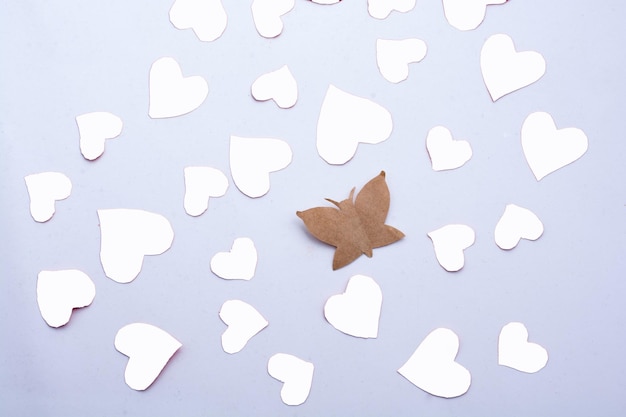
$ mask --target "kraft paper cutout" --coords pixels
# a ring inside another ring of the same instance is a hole
[[[333,260],[333,271],[341,268],[356,260],[362,253],[371,258],[373,249],[391,244],[401,239],[405,236],[401,231],[385,224],[390,204],[390,194],[385,179],[385,172],[381,171],[379,175],[368,182],[353,201],[355,187],[350,191],[349,198],[339,202],[326,198],[338,208],[326,207],[317,207],[296,213],[304,222],[310,233],[318,239],[337,248]]]

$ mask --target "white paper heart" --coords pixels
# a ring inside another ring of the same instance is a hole
[[[221,339],[223,350],[227,353],[231,354],[236,353],[242,350],[250,339],[270,324],[253,306],[240,300],[228,300],[223,304],[219,313],[220,319],[228,326],[227,330],[223,333]]]
[[[382,76],[387,80],[393,83],[398,83],[407,79],[409,74],[409,64],[422,61],[427,54],[427,46],[425,42],[419,39],[412,38],[400,40],[392,40],[378,39],[376,44],[377,50],[377,64]]]
[[[249,138],[230,136],[230,163],[231,173],[234,183],[241,192],[253,198],[261,197],[269,191],[270,187],[269,173],[286,168],[291,163],[292,151],[288,144],[282,140],[270,138]]]
[[[101,209],[97,211],[100,223],[101,241],[100,259],[106,276],[120,283],[128,283],[135,279],[142,268],[144,255],[160,255],[170,248],[173,241],[174,233],[169,221],[161,215],[141,210],[129,209]]]
[[[391,134],[393,126],[391,114],[387,109],[367,99],[355,96],[341,90],[330,84],[322,105],[317,126],[317,149],[320,156],[329,164],[338,165],[344,164],[350,160],[356,152],[359,143],[377,144],[388,139]]]
[[[534,51],[516,52],[512,39],[507,34],[496,34],[487,39],[482,48],[480,61],[483,79],[491,97],[494,102],[505,95],[534,83],[544,75],[546,68],[546,64],[542,55]]]
[[[212,272],[221,278],[229,280],[249,280],[253,278],[257,263],[257,252],[253,242],[250,238],[245,237],[235,239],[230,252],[219,252],[213,256],[210,263]]]
[[[528,333],[527,329],[523,323],[515,322],[511,322],[503,327],[500,333],[498,347],[499,354],[498,359],[499,365],[506,366],[527,373],[534,373],[544,368],[548,360],[548,353],[545,348],[535,343],[528,342]]]
[[[223,7],[221,0],[176,0],[169,11],[170,22],[177,28],[182,30],[191,28],[200,40],[209,42],[218,39],[223,33],[227,25],[227,15]]]
[[[153,325],[142,323],[133,323],[120,328],[115,337],[115,348],[121,353],[129,357],[125,372],[125,381],[130,388],[141,391],[146,389],[154,382],[170,359],[182,344],[168,333]]]
[[[151,67],[149,87],[150,93],[149,116],[152,118],[165,118],[174,117],[189,113],[199,107],[207,97],[209,90],[206,80],[200,76],[183,77],[179,64],[172,57],[163,57],[154,62]]]
[[[558,130],[550,114],[543,112],[536,112],[529,115],[525,120],[522,127],[521,136],[522,147],[527,161],[533,173],[538,181],[553,172],[575,161],[584,155],[588,148],[588,139],[584,132],[577,128],[566,128]]]
[[[42,271],[38,274],[37,287],[37,300],[40,312],[43,318],[49,326],[56,328],[60,327],[68,323],[72,314],[74,308],[80,308],[85,307],[91,304],[95,296],[95,286],[92,280],[84,272],[77,270],[60,270],[58,271]]]
[[[55,201],[62,200],[67,198],[71,195],[72,184],[70,180],[65,174],[57,172],[43,172],[43,173],[27,175],[25,180],[30,200],[29,206],[31,215],[36,222],[45,222],[51,219],[55,212]]]
[[[495,231],[495,239],[496,243],[501,249],[508,250],[513,249],[519,243],[520,239],[537,240],[543,234],[544,226],[538,217],[531,211],[513,204],[507,205],[503,214],[496,226]]]
[[[464,250],[471,246],[475,241],[475,232],[471,227],[461,224],[450,224],[429,233],[427,234],[432,241],[437,259],[440,265],[446,270],[450,272],[456,272],[463,268],[465,259],[464,254]]]
[[[251,8],[254,22],[257,30],[260,35],[266,38],[273,38],[279,36],[283,29],[282,16],[292,10],[295,4],[295,0],[253,0]]]
[[[429,131],[426,141],[426,146],[431,162],[433,171],[449,170],[458,168],[464,165],[472,156],[472,150],[469,142],[462,140],[454,140],[450,131],[443,126],[436,126]]]
[[[368,11],[371,16],[377,19],[385,19],[393,10],[403,13],[407,12],[411,10],[415,7],[416,0],[368,0]]]
[[[463,31],[472,30],[476,28],[481,24],[485,17],[486,11],[488,5],[498,5],[506,2],[509,0],[443,0],[444,12],[447,20],[451,26]]]
[[[210,167],[185,167],[184,172],[185,187],[184,206],[186,213],[192,216],[199,216],[207,210],[210,198],[220,197],[224,195],[228,188],[228,179],[220,170]]]
[[[342,1],[343,0],[310,0],[314,3],[322,5],[329,5],[336,4]]]
[[[284,383],[281,392],[281,398],[284,403],[288,405],[299,405],[305,402],[308,397],[311,388],[314,369],[314,365],[295,356],[283,353],[279,353],[272,356],[268,362],[268,371],[269,375]]]
[[[296,103],[298,95],[298,90],[297,83],[286,64],[278,70],[264,74],[257,78],[252,85],[251,92],[255,100],[260,101],[264,101],[272,99],[279,107],[284,109],[293,107]]]
[[[455,361],[459,346],[458,336],[451,329],[439,328],[431,332],[422,342],[404,365],[397,371],[416,386],[430,394],[440,397],[449,398],[457,397],[466,393],[471,385],[471,376],[468,370]]]
[[[92,112],[77,116],[76,121],[79,131],[79,143],[81,152],[84,158],[88,160],[94,160],[101,156],[105,149],[105,140],[112,139],[120,135],[123,127],[123,121],[117,116],[108,112]]]

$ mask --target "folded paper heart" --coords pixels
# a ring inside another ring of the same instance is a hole
[[[257,252],[253,242],[250,238],[244,237],[235,239],[230,252],[219,252],[213,256],[210,263],[211,269],[215,274],[221,278],[229,280],[249,280],[253,278],[257,263]]]
[[[422,61],[427,54],[427,46],[425,42],[419,39],[411,38],[412,39],[392,40],[378,39],[376,44],[377,52],[377,64],[382,76],[387,80],[393,83],[398,83],[407,79],[409,74],[409,64]]]
[[[298,95],[298,90],[296,81],[288,67],[285,65],[278,70],[264,74],[255,80],[251,87],[251,93],[255,100],[260,101],[264,101],[272,99],[279,107],[284,109],[293,107],[296,103]]]
[[[74,308],[80,308],[85,307],[91,304],[95,296],[95,286],[92,280],[84,272],[77,270],[61,270],[57,271],[42,271],[38,274],[37,287],[37,302],[42,316],[48,325],[55,328],[60,327],[68,323],[72,314]]]
[[[508,250],[513,249],[519,243],[520,239],[537,240],[543,234],[544,228],[542,223],[538,217],[531,211],[513,204],[506,205],[505,211],[495,227],[495,239],[496,243],[501,249]]]
[[[473,229],[467,225],[457,224],[450,224],[429,233],[428,236],[432,241],[437,259],[440,265],[448,272],[456,272],[463,268],[465,259],[464,254],[464,250],[474,244],[475,238],[475,233]]]
[[[299,405],[305,402],[308,397],[311,388],[314,369],[314,365],[295,356],[283,353],[279,353],[272,356],[268,362],[268,371],[269,375],[284,383],[281,392],[281,398],[284,403],[288,405]]]
[[[185,190],[184,201],[184,206],[186,213],[192,216],[199,216],[207,210],[210,198],[219,197],[223,196],[226,192],[228,188],[228,179],[220,170],[209,167],[186,167],[184,170]]]
[[[117,116],[108,112],[93,112],[80,115],[76,117],[76,121],[79,131],[79,143],[81,152],[84,158],[88,160],[94,160],[101,156],[105,149],[105,142],[106,140],[115,138],[120,135],[123,127],[123,121]]]
[[[279,36],[283,29],[282,16],[292,10],[295,4],[295,0],[253,0],[251,7],[254,22],[257,30],[260,35],[266,38],[273,38]]]
[[[187,29],[191,29],[201,41],[214,41],[222,35],[227,25],[227,16],[222,4],[222,0],[176,0],[169,11],[170,22],[177,28],[182,30]]]
[[[219,313],[220,319],[228,326],[227,330],[223,333],[221,338],[223,350],[227,353],[231,354],[236,353],[242,350],[250,339],[269,325],[268,321],[251,305],[240,300],[228,300],[223,304]]]
[[[448,22],[454,27],[463,31],[472,30],[478,27],[484,19],[488,5],[501,5],[509,0],[443,0],[444,13]]]
[[[464,165],[472,156],[472,150],[469,142],[462,140],[453,140],[451,132],[446,128],[442,126],[436,126],[429,131],[426,141],[426,146],[431,162],[433,171],[449,170],[458,168]]]
[[[506,366],[527,373],[534,373],[544,368],[548,360],[548,354],[545,348],[535,343],[528,342],[528,331],[523,323],[515,322],[511,322],[503,327],[500,333],[498,347],[499,354],[498,359],[499,365]]]
[[[385,19],[393,10],[403,13],[407,12],[411,10],[415,7],[416,0],[368,0],[368,11],[371,16],[377,19]]]
[[[25,181],[30,200],[29,206],[31,215],[36,222],[45,222],[51,219],[55,212],[55,205],[56,201],[65,199],[70,196],[72,188],[72,184],[69,178],[65,174],[57,172],[45,172],[37,174],[32,174],[25,177]]]

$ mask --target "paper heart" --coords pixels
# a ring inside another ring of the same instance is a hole
[[[426,146],[432,165],[432,169],[436,171],[456,169],[464,165],[472,156],[472,150],[469,142],[462,140],[453,140],[451,132],[446,128],[442,126],[436,126],[429,131],[426,141]]]
[[[106,276],[120,283],[128,283],[135,279],[141,270],[145,255],[159,255],[169,249],[173,241],[174,233],[169,221],[161,215],[141,210],[129,209],[101,209],[97,211],[100,223],[101,239],[100,259]]]
[[[288,144],[282,140],[270,138],[249,138],[230,136],[230,167],[234,183],[241,192],[253,198],[261,197],[269,191],[270,187],[269,173],[286,168],[291,163],[292,151]]]
[[[200,76],[183,77],[179,64],[172,57],[163,57],[154,62],[151,66],[149,88],[150,92],[149,115],[152,118],[166,118],[178,116],[191,112],[200,106],[207,97],[209,89],[206,80]]]
[[[62,200],[67,198],[71,195],[72,184],[69,178],[64,174],[57,172],[44,172],[37,174],[32,174],[25,177],[25,180],[30,200],[30,211],[31,215],[36,222],[45,222],[51,219],[55,212],[55,201]]]
[[[222,4],[221,0],[176,0],[169,11],[170,22],[177,28],[182,30],[191,28],[201,41],[214,41],[222,35],[227,25],[227,16]]]
[[[456,272],[463,268],[465,259],[463,251],[472,245],[475,240],[475,233],[473,229],[467,225],[457,224],[450,224],[429,233],[427,234],[432,241],[437,259],[440,265],[446,270],[450,272]]]
[[[223,350],[227,353],[231,354],[236,353],[242,350],[250,339],[269,325],[268,321],[251,305],[240,300],[228,300],[223,304],[219,313],[220,319],[228,326],[227,330],[223,333],[221,338]]]
[[[495,229],[495,239],[496,243],[501,249],[508,250],[516,247],[520,239],[537,240],[543,234],[544,228],[542,223],[538,217],[531,211],[525,208],[520,207],[513,204],[506,205],[504,213],[498,222]]]
[[[412,38],[401,40],[392,40],[378,39],[376,44],[377,48],[377,64],[382,76],[387,80],[393,83],[398,83],[407,79],[409,72],[409,63],[419,62],[426,56],[427,50],[427,46],[423,40]]]
[[[147,389],[155,380],[173,355],[182,345],[179,341],[163,330],[153,325],[142,323],[133,323],[120,328],[115,337],[115,348],[121,353],[129,357],[125,372],[125,381],[130,388],[140,391]]]
[[[253,0],[251,8],[254,22],[257,30],[260,35],[266,38],[273,38],[279,36],[283,29],[283,24],[281,16],[292,10],[295,4],[295,0]]]
[[[311,388],[314,369],[314,365],[295,356],[283,353],[279,353],[272,356],[268,362],[268,371],[269,375],[284,383],[281,392],[281,398],[284,403],[288,405],[299,405],[305,402],[308,397]]]
[[[378,19],[385,19],[391,12],[395,10],[402,13],[407,12],[411,10],[415,7],[416,0],[368,0],[368,11],[371,16]]]
[[[528,331],[523,323],[515,322],[511,322],[503,327],[500,333],[498,347],[499,354],[498,361],[499,365],[506,366],[527,373],[534,373],[544,368],[548,360],[548,354],[545,348],[535,343],[528,342]]]
[[[210,198],[223,196],[226,192],[228,188],[228,179],[220,170],[209,167],[186,167],[184,171],[185,187],[184,206],[186,213],[192,216],[199,216],[207,210]]]
[[[487,5],[498,5],[506,2],[509,0],[443,0],[444,13],[449,24],[458,29],[463,31],[472,30],[478,27],[484,19],[486,12]]]
[[[257,261],[257,252],[253,242],[251,239],[245,237],[235,239],[230,252],[220,252],[214,255],[210,263],[212,272],[224,279],[231,280],[236,279],[245,280],[249,280],[253,278],[255,272]]]
[[[343,0],[310,0],[314,3],[322,5],[329,5],[336,4],[342,1]]]
[[[337,165],[344,164],[350,160],[356,152],[359,143],[377,144],[388,139],[391,134],[393,126],[391,114],[387,109],[367,99],[355,96],[341,90],[331,84],[328,89],[322,105],[317,126],[317,149],[319,154],[327,163]]]
[[[112,139],[120,135],[123,127],[123,121],[117,116],[108,112],[93,112],[80,115],[76,117],[76,122],[79,129],[79,143],[81,152],[84,158],[88,160],[94,160],[101,156],[105,149],[105,140]]]
[[[327,321],[336,329],[346,334],[357,337],[366,338],[376,338],[378,333],[378,329],[382,300],[382,293],[380,288],[376,282],[371,278],[363,275],[356,275],[351,277],[343,294],[335,295],[329,298],[324,307],[324,313]]]
[[[577,128],[566,128],[558,130],[550,114],[543,112],[536,112],[529,115],[523,123],[521,134],[522,147],[527,161],[533,173],[538,181],[553,172],[579,159],[588,150],[588,139],[584,132]]]
[[[251,89],[251,93],[255,100],[260,101],[264,101],[272,99],[279,107],[284,109],[292,107],[296,104],[298,93],[297,83],[288,67],[286,65],[277,70],[262,75],[253,82]]]
[[[42,271],[38,274],[37,287],[37,301],[41,314],[43,318],[49,326],[56,328],[60,327],[68,323],[72,314],[74,308],[80,308],[85,307],[91,304],[95,296],[95,286],[92,280],[84,272],[77,270],[60,270],[58,271]]]
[[[512,39],[507,34],[496,34],[487,39],[482,48],[480,61],[483,79],[491,97],[494,102],[505,95],[534,83],[544,75],[546,67],[545,61],[542,55],[534,51],[516,52]]]
[[[458,336],[451,329],[439,328],[431,332],[422,342],[404,365],[397,371],[416,386],[430,394],[440,397],[449,398],[457,397],[466,393],[471,385],[471,376],[468,370],[455,361],[459,346]]]

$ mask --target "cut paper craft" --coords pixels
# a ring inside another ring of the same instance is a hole
[[[281,34],[283,27],[282,16],[292,10],[295,4],[295,0],[253,0],[251,8],[254,22],[257,30],[260,35],[266,38],[274,38]]]
[[[281,399],[285,404],[296,406],[305,402],[308,397],[311,388],[314,369],[314,365],[295,356],[283,353],[279,353],[272,356],[268,362],[268,371],[269,375],[284,383],[281,392]]]
[[[471,376],[468,370],[455,361],[459,346],[459,338],[451,329],[439,328],[431,332],[422,342],[408,360],[398,371],[404,377],[419,388],[432,395],[445,398],[452,398],[460,396],[467,392],[471,383]]]
[[[431,160],[432,168],[435,171],[449,170],[459,168],[472,158],[472,149],[468,141],[462,140],[454,140],[450,131],[443,126],[436,126],[429,131],[426,141],[426,145],[429,156]]]
[[[427,234],[432,241],[437,259],[440,265],[448,272],[456,272],[463,268],[465,260],[464,254],[464,250],[474,244],[475,240],[475,232],[471,227],[461,224],[450,224]]]
[[[65,174],[57,172],[44,172],[37,174],[32,174],[25,177],[25,180],[30,200],[30,211],[31,215],[36,222],[45,222],[51,219],[55,212],[55,205],[56,201],[68,198],[71,194],[72,184],[70,180]]]
[[[230,165],[232,177],[235,184],[240,191],[250,197],[255,198],[265,195],[270,189],[269,173],[286,168],[291,162],[292,152],[288,144],[282,140],[270,138],[249,138],[230,136]]]
[[[268,73],[262,75],[253,82],[251,89],[251,93],[255,100],[260,101],[264,101],[272,99],[279,107],[284,109],[293,107],[296,103],[298,95],[298,89],[296,81],[288,67],[285,65],[278,70]]]
[[[409,74],[409,64],[422,61],[427,54],[427,46],[425,42],[419,39],[412,38],[401,40],[392,40],[378,39],[376,44],[377,52],[377,64],[382,76],[387,80],[393,83],[398,83],[407,79]]]
[[[115,138],[120,135],[123,127],[123,121],[117,116],[108,112],[93,112],[80,115],[76,117],[76,121],[79,131],[79,143],[81,152],[84,158],[91,161],[97,159],[104,153],[106,140]]]
[[[128,283],[135,279],[142,268],[144,255],[160,255],[169,249],[173,241],[174,233],[169,221],[161,215],[141,210],[129,209],[101,209],[97,211],[100,223],[101,241],[100,259],[106,276],[119,283]]]
[[[493,102],[506,95],[534,83],[544,75],[546,68],[546,64],[542,55],[534,51],[516,52],[512,39],[507,34],[496,34],[487,39],[482,48],[480,61],[483,78]]]
[[[534,373],[544,368],[548,360],[548,353],[545,348],[535,343],[528,342],[528,333],[527,329],[523,323],[515,322],[511,322],[503,327],[500,333],[498,347],[499,354],[498,359],[499,365],[505,366],[527,373]]]
[[[336,4],[342,1],[343,0],[310,0],[314,3],[322,5],[329,5]]]
[[[355,187],[351,191],[348,198],[340,202],[329,199],[325,199],[338,207],[319,207],[296,212],[297,216],[301,218],[309,232],[318,239],[337,248],[334,255],[332,266],[334,271],[356,260],[362,253],[371,258],[373,249],[391,244],[401,239],[405,236],[401,231],[385,224],[390,202],[390,194],[385,179],[385,172],[381,171],[379,175],[368,182],[354,199]]]
[[[584,132],[577,128],[566,128],[558,130],[550,114],[543,112],[536,112],[529,115],[523,123],[521,134],[522,147],[527,161],[537,181],[551,173],[579,159],[588,150],[588,139]]]
[[[356,152],[359,143],[377,144],[388,139],[391,134],[393,126],[391,114],[387,109],[367,99],[355,96],[341,90],[331,84],[328,89],[322,105],[317,126],[317,149],[320,156],[329,164],[338,165],[344,164],[350,160]]]
[[[153,325],[142,323],[133,323],[120,328],[115,337],[115,348],[121,353],[129,357],[125,372],[125,381],[129,387],[135,390],[142,391],[146,389],[154,382],[175,352],[183,345],[168,333]]]
[[[235,239],[230,252],[219,252],[213,256],[210,263],[212,272],[221,278],[228,280],[249,280],[253,278],[257,263],[257,252],[253,242],[250,238],[245,237]]]
[[[268,321],[251,305],[240,300],[228,300],[223,304],[219,313],[219,317],[228,327],[226,331],[222,334],[221,340],[223,349],[226,353],[233,354],[242,350],[250,339],[269,325]]]
[[[37,300],[40,312],[43,318],[50,327],[58,328],[68,323],[72,314],[74,308],[82,308],[90,305],[95,297],[95,286],[92,280],[84,272],[77,270],[60,270],[58,271],[42,271],[38,274],[37,287]]]
[[[179,64],[172,57],[163,57],[153,63],[150,72],[150,77],[149,88],[150,92],[149,115],[152,119],[174,117],[186,114],[196,109],[203,103],[207,96],[209,91],[208,85],[205,79],[200,76],[183,77]]]
[[[221,0],[176,0],[171,8],[169,12],[169,17],[172,24],[179,30],[191,29],[201,41],[209,42],[218,39],[223,33],[227,25],[227,15],[223,7]]]
[[[416,0],[368,0],[368,11],[371,16],[377,19],[386,19],[393,10],[403,13],[407,12],[411,10],[415,7]]]
[[[380,288],[376,282],[371,278],[363,275],[355,275],[349,280],[345,293],[339,295],[335,295],[329,298],[324,307],[324,313],[327,321],[336,329],[346,334],[357,337],[364,338],[376,338],[378,334],[378,330],[380,314],[382,303],[382,293]]]
[[[222,197],[226,192],[228,188],[228,179],[220,170],[209,167],[185,167],[184,172],[185,187],[184,206],[186,213],[192,216],[199,216],[207,210],[210,198]]]
[[[443,7],[446,18],[450,25],[462,31],[466,31],[476,29],[483,21],[485,17],[486,11],[488,5],[501,5],[509,0],[443,0]]]
[[[495,229],[495,239],[496,243],[501,249],[508,250],[513,249],[519,243],[520,239],[537,240],[543,234],[544,226],[538,217],[531,211],[525,208],[520,207],[513,204],[506,205],[504,213],[498,222]]]

